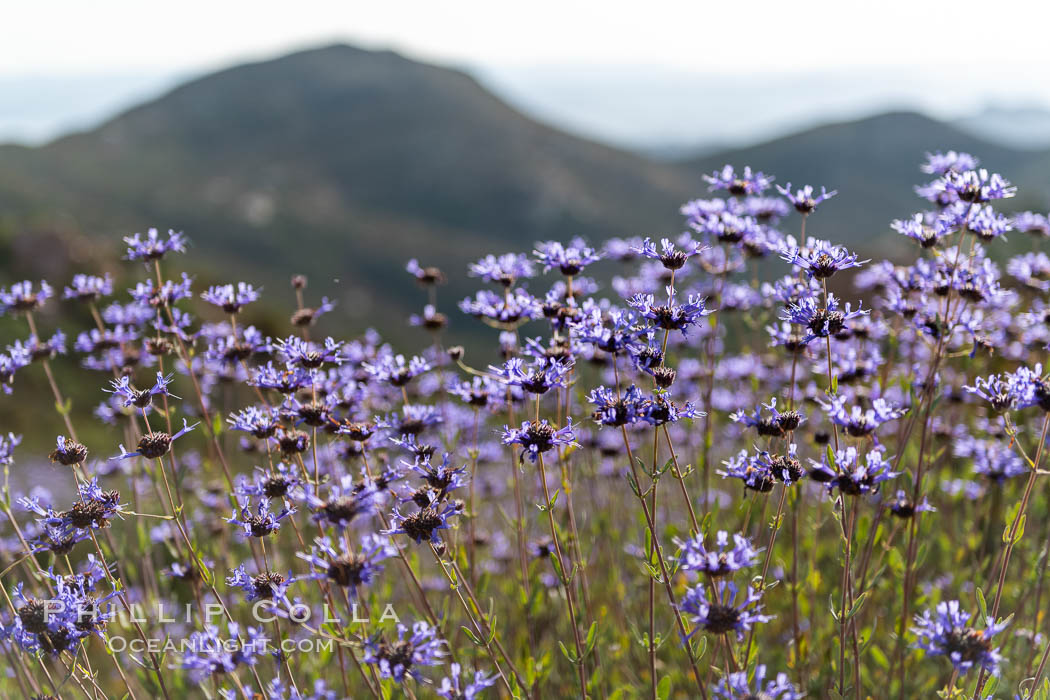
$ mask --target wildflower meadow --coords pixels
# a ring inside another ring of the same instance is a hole
[[[730,166],[707,177],[708,196],[682,205],[682,232],[626,240],[540,242],[521,251],[495,251],[458,270],[440,270],[413,259],[393,285],[416,285],[419,303],[410,348],[391,345],[381,328],[351,335],[335,303],[312,292],[309,248],[290,264],[291,286],[278,290],[235,279],[205,289],[189,273],[194,231],[149,232],[112,240],[112,256],[124,255],[120,277],[87,268],[70,279],[16,281],[0,288],[0,311],[9,330],[0,366],[5,415],[24,409],[27,374],[51,392],[28,433],[0,435],[3,484],[0,526],[0,696],[34,698],[448,698],[672,698],[793,700],[797,698],[1049,698],[1050,498],[1044,454],[1050,426],[1050,258],[1040,250],[1050,236],[1047,216],[1008,209],[1016,188],[965,152],[929,153],[917,177],[916,215],[887,211],[886,222],[911,252],[902,261],[868,260],[821,226],[821,206],[837,193]],[[441,294],[448,275],[476,279],[477,292],[457,302]],[[265,331],[243,319],[264,305],[282,320],[280,332]]]

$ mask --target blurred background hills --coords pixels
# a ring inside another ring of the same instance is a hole
[[[910,186],[923,180],[916,167],[926,150],[969,150],[1021,188],[1011,207],[1046,209],[1050,200],[1050,115],[1036,108],[986,110],[966,119],[942,121],[914,112],[897,111],[813,126],[748,145],[718,148],[719,133],[685,138],[680,127],[639,141],[594,124],[589,133],[568,115],[577,100],[555,115],[541,104],[557,92],[522,97],[527,81],[504,79],[501,97],[493,91],[494,77],[413,61],[391,51],[371,51],[338,44],[239,66],[191,80],[87,129],[37,145],[0,145],[0,273],[6,279],[45,276],[60,286],[76,271],[110,267],[121,235],[155,226],[184,230],[195,245],[188,261],[204,283],[243,279],[265,285],[271,298],[284,293],[291,273],[310,272],[312,293],[332,295],[353,325],[363,327],[391,314],[405,317],[423,303],[402,267],[410,256],[445,269],[451,284],[440,292],[445,310],[478,285],[463,278],[467,263],[486,253],[529,249],[538,240],[581,235],[595,242],[614,236],[678,234],[682,227],[678,206],[707,192],[701,176],[729,162],[776,174],[780,183],[825,185],[841,192],[812,220],[816,234],[850,244],[868,255],[895,255],[905,243],[889,231],[889,221],[922,208]],[[143,81],[128,76],[126,90],[145,89]],[[600,114],[601,94],[590,99]]]

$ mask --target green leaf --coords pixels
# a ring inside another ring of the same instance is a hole
[[[656,693],[658,700],[666,700],[669,698],[671,687],[671,680],[670,676],[664,676],[659,682],[657,686]]]
[[[707,638],[706,636],[700,638],[693,649],[694,653],[694,656],[698,661],[703,658],[706,653],[708,645]]]
[[[883,652],[878,647],[873,645],[868,651],[878,666],[883,669],[889,669],[889,661]]]
[[[1005,521],[1003,521],[1006,526],[1011,526],[1014,521],[1017,517],[1020,510],[1020,502],[1018,502],[1013,504],[1008,508],[1003,517]],[[1009,541],[1004,539],[1004,542]]]
[[[536,677],[536,672],[535,663],[530,654],[525,661],[525,668],[524,670],[526,683],[531,686],[534,682]]]
[[[206,585],[212,585],[214,578],[212,573],[206,564],[203,555],[194,552],[197,563],[198,569]]]
[[[496,621],[495,617],[490,612],[490,615],[487,623],[490,628],[485,642],[486,646],[491,645],[494,640],[496,636]]]
[[[846,616],[846,620],[851,619],[861,608],[869,595],[870,591],[865,591],[855,600],[853,605],[847,613]]]
[[[465,626],[461,626],[461,628],[464,632],[471,640],[475,645],[479,646],[483,646],[483,644],[479,637],[471,630]]]
[[[588,653],[593,649],[596,641],[597,627],[597,621],[593,621],[588,631],[586,639],[586,649]]]
[[[924,542],[919,546],[914,563],[915,568],[919,568],[925,561],[929,552],[929,542]]]
[[[641,490],[639,485],[634,477],[632,473],[628,472],[626,476],[632,491],[637,497],[641,497]]]
[[[981,587],[976,587],[976,595],[980,613],[982,619],[986,619],[988,616],[986,599]]]
[[[559,557],[553,552],[549,558],[556,573],[560,580],[564,580],[564,573],[563,569],[562,564]]]
[[[1013,538],[1012,543],[1015,544],[1020,541],[1024,534],[1027,515],[1022,515],[1018,524],[1018,526]]]

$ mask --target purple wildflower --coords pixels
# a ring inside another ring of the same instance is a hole
[[[488,255],[469,266],[469,275],[479,277],[486,281],[498,283],[509,288],[519,279],[527,279],[535,276],[535,265],[526,255],[514,253],[508,253],[500,256]]]
[[[313,519],[321,523],[326,523],[341,531],[357,519],[366,517],[375,513],[377,505],[376,490],[366,485],[362,489],[354,481],[352,475],[343,474],[328,485],[326,497],[322,498],[314,485],[308,485],[305,489],[305,501],[313,512]]]
[[[260,439],[272,437],[276,432],[280,424],[279,420],[270,409],[251,406],[235,413],[231,413],[227,421],[232,429],[247,432]]]
[[[1016,193],[1017,188],[1013,186],[1000,175],[996,173],[990,173],[985,169],[971,170],[962,171],[950,170],[944,173],[941,179],[933,184],[936,189],[952,193],[961,201],[973,203],[982,203],[994,200],[1013,197]]]
[[[640,389],[633,384],[620,394],[602,385],[592,390],[587,399],[591,403],[596,406],[591,416],[595,422],[605,426],[618,427],[635,423],[639,420],[642,413],[643,402],[645,398]]]
[[[780,437],[789,432],[796,430],[806,419],[806,415],[796,410],[782,412],[777,410],[777,401],[774,396],[768,404],[762,404],[756,407],[752,414],[747,414],[743,410],[739,410],[729,416],[732,421],[742,423],[749,427],[754,427],[760,436],[771,437]],[[768,416],[763,414],[763,407],[768,412]]]
[[[105,296],[113,294],[113,280],[110,274],[106,273],[103,277],[83,274],[75,274],[70,285],[63,290],[63,299],[68,299],[90,302],[94,302]]]
[[[231,570],[230,575],[226,577],[226,585],[240,589],[248,602],[259,600],[282,601],[286,599],[288,587],[296,580],[289,570],[287,576],[275,572],[269,571],[253,576],[248,573],[245,565],[241,564],[236,568]]]
[[[828,296],[826,307],[815,298],[811,297],[802,299],[796,304],[789,305],[787,309],[782,312],[780,318],[794,324],[804,326],[808,333],[799,341],[805,344],[816,338],[823,338],[841,333],[848,328],[845,321],[870,313],[859,308],[854,311],[849,303],[845,304],[844,308],[840,309],[838,300],[833,294]]]
[[[131,377],[123,376],[110,382],[112,390],[103,390],[121,398],[122,405],[126,408],[132,406],[142,409],[150,406],[153,401],[153,397],[159,395],[174,396],[168,391],[168,387],[173,380],[174,372],[165,376],[157,371],[155,384],[148,389],[136,390],[131,386]]]
[[[487,675],[482,671],[474,671],[473,680],[464,687],[460,679],[461,673],[461,666],[457,663],[451,663],[449,669],[450,675],[442,679],[441,685],[435,691],[438,696],[447,700],[474,700],[484,689],[494,685],[498,676],[494,675]]]
[[[772,184],[774,178],[757,171],[753,172],[749,166],[745,167],[742,173],[737,174],[733,167],[727,164],[721,171],[716,171],[709,175],[703,175],[704,179],[709,183],[709,191],[726,190],[734,196],[759,195]]]
[[[413,314],[409,317],[409,324],[413,326],[420,327],[433,331],[443,328],[447,325],[448,320],[446,315],[437,311],[435,306],[427,303],[424,307],[423,315]]]
[[[706,413],[697,409],[692,402],[687,402],[681,407],[662,392],[656,394],[643,400],[639,406],[639,416],[641,420],[653,426],[658,426],[676,423],[682,419],[692,419],[705,416]]]
[[[246,305],[258,300],[260,292],[251,285],[239,281],[236,286],[229,284],[213,286],[201,294],[201,298],[205,301],[221,308],[225,312],[231,314],[237,313]]]
[[[555,241],[550,241],[537,244],[534,254],[537,262],[543,265],[545,272],[556,268],[563,274],[567,276],[577,275],[589,265],[601,259],[601,253],[590,247],[581,238],[574,238],[567,246]]]
[[[384,535],[405,534],[418,544],[426,541],[435,545],[441,543],[439,531],[451,528],[448,517],[459,513],[459,506],[453,503],[446,503],[442,505],[427,505],[419,508],[415,511],[406,515],[395,504],[392,516],[392,525],[391,529],[380,531]]]
[[[907,494],[903,489],[898,489],[895,496],[887,505],[891,513],[898,518],[906,519],[914,517],[918,513],[934,511],[936,510],[928,501],[924,495],[920,502],[916,504]]]
[[[57,436],[56,441],[56,449],[50,453],[49,457],[52,462],[56,462],[66,466],[72,466],[83,463],[87,457],[88,451],[84,445],[71,439],[68,439],[64,436]]]
[[[628,305],[634,309],[643,317],[650,320],[656,327],[666,330],[680,330],[685,336],[689,328],[699,323],[700,319],[712,313],[705,306],[705,298],[694,294],[689,294],[685,303],[677,303],[669,287],[667,291],[670,300],[666,303],[658,303],[653,294],[638,294],[627,300]]]
[[[998,675],[1002,658],[992,640],[994,636],[1003,631],[1008,623],[1004,621],[997,623],[990,617],[985,620],[985,629],[977,629],[969,625],[974,615],[963,612],[957,600],[939,602],[933,614],[928,610],[915,617],[916,625],[910,629],[919,638],[916,646],[935,656],[947,656],[955,669],[964,674],[977,665],[992,675]]]
[[[767,680],[767,670],[765,664],[759,664],[755,669],[753,678],[749,680],[749,675],[748,671],[733,672],[719,680],[713,689],[713,697],[719,700],[739,700],[751,698],[766,700],[800,700],[804,697],[790,681],[786,673],[781,672],[773,679]]]
[[[830,242],[818,239],[810,239],[807,245],[801,248],[790,242],[781,253],[781,258],[790,263],[805,270],[810,277],[819,280],[824,280],[843,270],[861,266],[869,260],[858,260],[858,255],[849,252],[845,247],[833,245]]]
[[[865,437],[874,434],[875,430],[883,424],[901,417],[907,413],[907,409],[892,404],[880,397],[871,401],[871,407],[866,409],[856,405],[852,406],[847,410],[845,396],[831,397],[830,402],[821,404],[831,421],[835,424],[845,428],[847,434],[853,437]]]
[[[427,285],[444,284],[446,280],[444,273],[438,268],[431,266],[421,266],[417,259],[412,258],[406,265],[406,271],[413,275],[420,284]]]
[[[469,381],[457,379],[452,381],[447,390],[450,394],[459,398],[468,405],[478,408],[502,403],[506,389],[496,380],[487,376],[474,376]]]
[[[8,353],[0,353],[0,390],[9,395],[12,391],[11,387],[15,375],[18,370],[28,366],[31,362],[31,354],[23,347],[14,347],[9,349]]]
[[[803,188],[792,193],[792,186],[790,182],[784,187],[777,185],[776,188],[794,207],[800,214],[807,215],[815,211],[817,206],[836,195],[837,191],[833,190],[829,192],[822,186],[820,195],[814,196],[814,188],[810,185],[805,185]]]
[[[396,387],[402,387],[406,385],[414,378],[430,370],[432,365],[422,357],[414,356],[406,362],[405,356],[400,354],[396,355],[386,353],[377,358],[374,362],[364,363],[363,368],[377,381],[388,383]]]
[[[145,239],[140,238],[142,234],[136,233],[132,236],[127,236],[123,239],[128,246],[126,260],[140,260],[147,262],[162,259],[167,252],[185,252],[187,240],[183,234],[169,229],[167,239],[162,239],[156,228],[150,228],[147,233]]]
[[[297,365],[309,370],[320,368],[324,363],[335,364],[340,364],[346,359],[341,352],[343,343],[328,337],[322,345],[304,340],[297,336],[290,336],[286,339],[274,341],[274,345],[280,358],[285,361],[288,366]]]
[[[895,220],[890,224],[893,230],[918,242],[921,247],[925,249],[933,248],[946,235],[950,233],[950,229],[942,218],[919,213],[909,219]]]
[[[867,451],[863,461],[856,447],[849,446],[834,453],[834,462],[829,464],[828,457],[824,456],[821,463],[810,460],[816,467],[811,474],[816,481],[823,483],[828,490],[838,489],[843,494],[854,496],[877,492],[881,483],[899,475],[891,471],[891,464],[884,459],[882,448]]]
[[[34,290],[33,282],[27,281],[15,283],[6,288],[0,288],[0,316],[10,313],[27,313],[38,309],[45,301],[53,296],[53,290],[46,281],[39,282],[39,289]]]
[[[527,366],[522,358],[510,358],[500,367],[490,366],[489,370],[498,377],[500,381],[512,386],[520,387],[523,391],[533,394],[544,394],[553,388],[563,388],[567,386],[568,378],[573,366],[571,362],[541,359],[535,361]]]
[[[571,418],[569,418],[566,425],[559,429],[552,425],[545,419],[538,421],[523,421],[520,428],[511,428],[505,425],[501,437],[502,443],[506,445],[517,444],[523,446],[519,461],[524,461],[526,455],[533,463],[543,453],[560,446],[573,446],[578,444],[575,440]]]
[[[184,418],[184,428],[172,435],[162,432],[150,432],[141,437],[137,446],[137,450],[133,452],[127,452],[123,444],[119,445],[122,454],[110,458],[110,460],[120,460],[136,456],[140,456],[150,459],[158,459],[168,453],[172,443],[179,438],[194,429],[199,423],[190,426]]]
[[[959,172],[976,169],[979,164],[978,159],[968,153],[951,150],[947,152],[926,153],[927,161],[920,167],[923,172],[930,174],[942,175],[950,171]]]
[[[389,678],[403,684],[407,676],[418,680],[421,676],[419,667],[439,665],[446,654],[443,647],[447,644],[437,636],[437,629],[423,621],[417,621],[410,631],[405,625],[397,624],[398,637],[396,641],[390,642],[378,634],[366,643],[365,648],[364,663],[378,667],[380,678]]]
[[[281,526],[281,521],[295,512],[295,508],[283,507],[276,516],[269,509],[270,500],[263,498],[258,503],[253,512],[250,500],[246,499],[240,500],[238,510],[230,518],[223,518],[229,523],[239,526],[242,535],[246,538],[258,538],[265,537],[279,530]]]
[[[488,289],[478,291],[473,299],[468,297],[459,302],[459,308],[465,313],[493,324],[512,326],[524,321],[532,320],[543,317],[542,303],[535,297],[523,289],[519,288],[502,295]]]
[[[262,651],[266,646],[262,630],[254,627],[242,627],[239,623],[229,622],[227,626],[228,636],[221,636],[219,627],[206,624],[203,631],[194,631],[182,646],[184,650],[180,663],[181,668],[188,670],[190,677],[194,682],[199,683],[218,674],[232,673],[241,665],[254,666],[263,655]]]
[[[1004,373],[983,378],[977,376],[973,386],[963,386],[965,390],[987,400],[995,411],[1002,412],[1038,405],[1046,410],[1050,410],[1050,385],[1042,377],[1042,366],[1037,364],[1033,370],[1026,367],[1020,367],[1012,373]]]
[[[1014,215],[1013,220],[1013,228],[1018,231],[1042,238],[1050,237],[1050,218],[1043,214],[1026,211]]]
[[[754,549],[749,539],[740,534],[733,534],[731,546],[729,534],[725,531],[718,531],[715,540],[715,547],[710,549],[705,546],[703,534],[699,534],[688,540],[675,540],[675,544],[681,549],[679,558],[681,569],[689,571],[696,571],[713,578],[724,576],[756,564],[760,550]]]
[[[682,268],[690,257],[700,252],[701,245],[691,241],[680,248],[666,238],[660,240],[660,251],[648,236],[636,250],[641,255],[649,259],[659,260],[664,267],[669,270],[677,270]]]
[[[717,581],[712,585],[698,584],[688,590],[681,600],[681,609],[692,616],[699,629],[714,635],[727,635],[733,632],[739,640],[756,624],[768,622],[774,617],[761,613],[762,592],[750,586],[746,587],[745,592],[741,597],[739,588],[732,581]]]
[[[341,540],[337,548],[328,537],[316,537],[309,552],[298,552],[297,556],[310,564],[314,572],[313,577],[325,579],[345,589],[352,598],[356,598],[361,587],[371,584],[383,569],[382,561],[395,556],[398,552],[387,537],[368,533],[360,538],[360,550],[346,550]]]

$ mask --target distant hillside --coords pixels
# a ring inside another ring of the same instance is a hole
[[[711,172],[725,163],[746,164],[778,177],[778,184],[827,186],[840,194],[823,205],[811,221],[811,232],[822,237],[845,241],[871,252],[884,251],[898,243],[898,237],[889,233],[889,222],[921,208],[922,202],[915,196],[912,186],[930,178],[917,170],[926,152],[951,149],[967,151],[979,156],[985,166],[1002,173],[1020,187],[1020,195],[1009,203],[1014,208],[1045,208],[1050,200],[1050,178],[1046,177],[1050,154],[1018,150],[992,144],[943,123],[914,113],[890,113],[862,120],[819,127],[759,145],[689,160],[681,164],[697,175]]]
[[[332,46],[223,71],[185,85],[90,132],[73,135],[38,149],[0,148],[0,205],[10,226],[23,230],[69,230],[114,240],[115,234],[155,226],[183,228],[197,246],[193,255],[214,267],[283,286],[291,272],[310,271],[316,288],[336,293],[359,319],[375,320],[382,312],[418,304],[420,296],[401,269],[409,256],[448,268],[451,292],[458,297],[476,284],[460,281],[467,263],[486,252],[530,248],[535,240],[583,235],[594,239],[671,229],[679,225],[678,205],[696,192],[696,184],[676,169],[553,130],[515,112],[463,73],[410,61],[396,54]]]
[[[186,84],[91,131],[74,134],[39,148],[0,146],[0,276],[44,274],[59,282],[119,250],[119,235],[155,226],[183,229],[195,244],[190,260],[204,281],[242,278],[266,285],[270,298],[291,299],[286,280],[294,271],[311,274],[311,293],[333,295],[356,327],[379,322],[388,330],[423,302],[402,267],[409,256],[445,268],[451,283],[439,296],[445,309],[478,285],[462,277],[468,262],[489,251],[528,250],[536,240],[582,235],[596,241],[613,236],[677,233],[681,226],[678,205],[707,191],[700,176],[728,162],[774,172],[782,183],[826,185],[841,192],[813,221],[814,232],[874,250],[894,245],[886,225],[918,207],[910,186],[922,179],[916,168],[926,150],[955,148],[972,151],[1023,187],[1017,206],[1047,207],[1046,155],[1000,147],[915,114],[894,114],[813,129],[764,144],[675,163],[659,162],[565,134],[521,115],[462,72],[418,63],[391,52],[374,52],[336,45],[229,69]],[[475,324],[452,314],[461,329]]]
[[[1040,106],[1012,108],[991,106],[978,113],[953,121],[954,126],[988,140],[1019,148],[1050,148],[1050,111]]]

